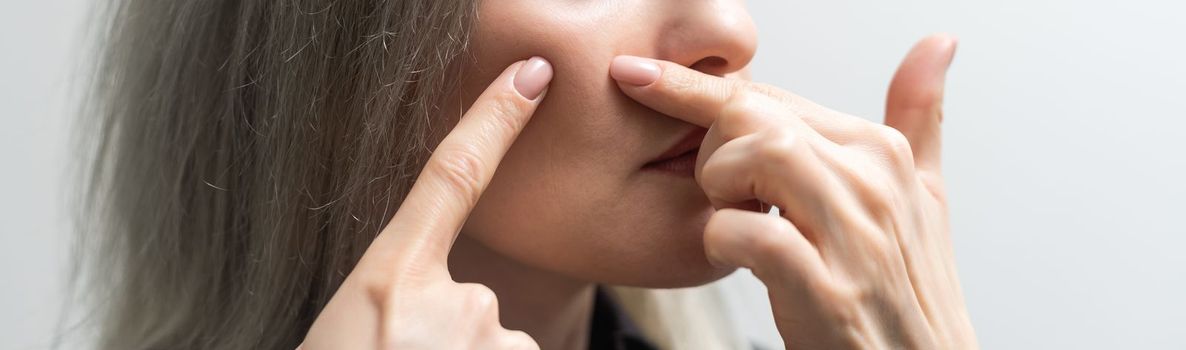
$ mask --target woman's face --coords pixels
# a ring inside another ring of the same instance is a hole
[[[690,134],[704,130],[644,107],[622,94],[607,72],[615,55],[643,56],[672,61],[715,75],[738,74],[750,62],[756,47],[756,32],[742,0],[482,0],[471,43],[472,61],[466,60],[459,98],[466,108],[505,67],[516,61],[539,55],[552,63],[555,73],[546,98],[502,162],[492,182],[464,227],[463,234],[499,253],[527,265],[556,272],[584,281],[651,287],[675,287],[702,284],[722,277],[732,271],[709,265],[702,246],[702,231],[713,209],[689,172],[661,170],[645,166]]]

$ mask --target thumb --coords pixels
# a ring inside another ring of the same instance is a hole
[[[916,44],[903,60],[896,73],[889,88],[886,110],[885,124],[894,128],[903,133],[910,142],[917,170],[937,176],[940,172],[942,106],[946,73],[955,53],[957,41],[954,37],[946,34],[935,34],[925,38]]]

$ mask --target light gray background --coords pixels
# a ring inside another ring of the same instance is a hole
[[[1186,191],[1186,52],[1186,6],[1183,2],[1146,0],[1120,1],[1024,0],[962,1],[916,0],[872,1],[830,0],[810,1],[750,0],[750,7],[760,30],[760,49],[754,64],[755,79],[780,86],[836,109],[880,121],[885,89],[898,61],[917,38],[934,31],[953,32],[961,38],[960,49],[949,77],[945,131],[945,168],[951,193],[953,233],[964,288],[982,346],[987,349],[1186,349],[1186,267],[1184,215]],[[62,170],[68,165],[68,75],[85,9],[82,0],[9,1],[0,15],[0,107],[4,120],[0,135],[3,170],[0,180],[0,272],[0,349],[45,348],[60,304],[67,244]],[[760,286],[741,273],[728,279],[741,324],[756,335],[770,337]]]

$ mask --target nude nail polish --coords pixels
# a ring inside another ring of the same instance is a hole
[[[610,74],[615,80],[632,85],[641,86],[649,85],[657,81],[661,73],[660,67],[650,59],[632,56],[616,56],[612,62],[610,68]]]
[[[553,71],[552,67],[548,61],[540,57],[536,56],[529,59],[521,66],[514,77],[513,84],[518,93],[529,100],[533,100],[539,97],[553,77]]]

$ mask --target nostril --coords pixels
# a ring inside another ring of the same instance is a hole
[[[722,76],[730,71],[728,68],[729,62],[725,59],[718,56],[711,56],[699,60],[690,67],[691,68],[704,73],[718,76]]]

